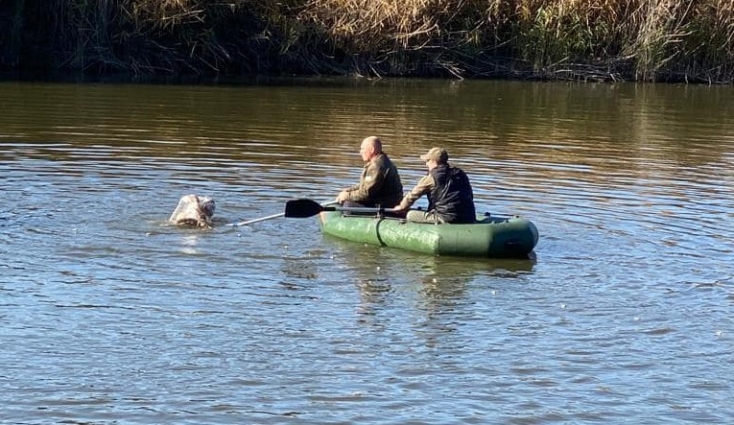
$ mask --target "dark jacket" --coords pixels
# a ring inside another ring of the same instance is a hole
[[[431,170],[429,174],[434,178],[435,185],[427,195],[429,202],[428,211],[433,211],[442,219],[448,223],[473,223],[476,219],[475,207],[473,201],[473,191],[468,177],[461,169],[447,165],[449,164],[442,164]]]

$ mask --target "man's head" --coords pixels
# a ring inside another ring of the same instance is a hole
[[[371,136],[364,139],[361,144],[360,151],[361,156],[364,161],[367,162],[374,158],[382,153],[382,145],[381,140],[375,136]]]
[[[444,148],[434,147],[425,154],[420,157],[422,160],[426,161],[427,166],[431,169],[439,165],[448,163],[448,153]]]

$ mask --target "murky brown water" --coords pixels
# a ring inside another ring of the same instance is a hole
[[[0,418],[9,423],[436,423],[546,424],[551,423],[729,423],[733,421],[734,276],[732,269],[734,197],[734,89],[730,87],[544,84],[504,82],[389,81],[367,82],[317,80],[281,86],[184,86],[0,83],[0,305]],[[433,257],[349,243],[320,236],[316,220],[275,219],[236,229],[223,224],[277,214],[287,199],[306,197],[325,202],[359,177],[358,141],[370,134],[381,135],[408,188],[424,173],[418,156],[433,145],[447,146],[454,162],[471,174],[479,211],[523,214],[535,222],[541,234],[534,261],[471,260]],[[180,197],[191,192],[215,197],[219,226],[210,231],[178,229],[164,223]]]

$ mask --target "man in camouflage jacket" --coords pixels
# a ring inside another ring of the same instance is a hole
[[[335,200],[344,206],[361,207],[378,207],[391,208],[400,203],[403,195],[403,188],[397,168],[383,151],[381,140],[377,137],[371,136],[362,140],[360,151],[361,156],[365,163],[359,184],[355,185],[340,192]]]

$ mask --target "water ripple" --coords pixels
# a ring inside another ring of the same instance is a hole
[[[733,171],[730,94],[685,87],[594,86],[392,81],[357,87],[222,87],[1,85],[0,186],[6,201],[0,209],[0,308],[1,417],[20,423],[223,423],[581,423],[729,423],[734,417],[730,375],[734,276],[730,271]],[[281,213],[286,199],[307,197],[325,202],[360,176],[359,141],[368,134],[381,135],[408,188],[426,172],[418,156],[433,145],[447,145],[453,163],[470,172],[479,211],[527,216],[540,228],[541,238],[532,260],[484,260],[431,257],[322,237],[315,219],[274,219],[235,229],[225,224]],[[207,194],[218,202],[214,229],[182,229],[165,222],[181,196],[190,193]]]

